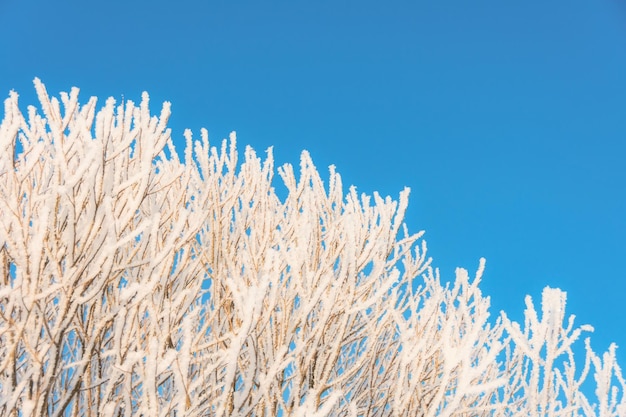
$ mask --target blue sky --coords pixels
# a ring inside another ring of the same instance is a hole
[[[502,309],[520,319],[526,293],[539,300],[543,286],[560,287],[568,292],[568,308],[580,324],[589,323],[597,329],[591,340],[596,351],[605,349],[612,340],[619,344],[620,363],[626,367],[626,274],[623,265],[626,255],[626,51],[626,8],[619,0],[502,2],[498,1],[307,1],[77,1],[0,0],[0,95],[6,97],[12,88],[20,93],[22,106],[36,103],[31,79],[39,76],[53,95],[80,86],[83,102],[92,95],[140,100],[141,91],[150,92],[154,114],[165,100],[172,101],[171,129],[182,147],[182,129],[206,127],[214,144],[236,129],[241,150],[248,143],[261,153],[271,145],[278,163],[298,163],[300,150],[309,149],[320,172],[333,163],[341,174],[345,185],[354,184],[363,192],[397,196],[405,185],[413,189],[406,221],[411,231],[425,230],[431,256],[448,280],[458,265],[475,271],[480,257],[488,258],[482,289],[491,296],[494,313]]]

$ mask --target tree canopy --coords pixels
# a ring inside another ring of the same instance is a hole
[[[325,185],[307,152],[302,153],[298,176],[290,164],[275,171],[271,148],[263,160],[248,146],[240,163],[234,133],[218,147],[211,147],[206,129],[195,142],[187,130],[184,150],[179,156],[166,126],[171,107],[165,102],[159,117],[151,116],[145,92],[140,103],[110,99],[96,112],[97,98],[79,105],[78,88],[51,98],[39,80],[34,80],[43,115],[33,106],[23,115],[15,91],[6,99],[0,135],[0,415],[7,416],[502,416],[626,416],[625,383],[612,345],[604,355],[595,354],[587,337],[583,357],[576,356],[573,345],[591,326],[577,326],[565,312],[566,294],[550,287],[543,291],[540,308],[527,296],[524,323],[512,322],[505,313],[490,317],[489,300],[479,289],[484,259],[473,276],[459,268],[452,283],[443,283],[428,257],[422,233],[411,233],[403,222],[409,191],[405,188],[396,199],[358,194],[354,186],[345,191],[332,165]],[[273,188],[276,181],[284,183],[288,194],[281,200]]]

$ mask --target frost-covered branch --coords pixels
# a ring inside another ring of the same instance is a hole
[[[589,326],[574,327],[572,317],[565,326],[565,293],[546,288],[539,317],[529,297],[523,327],[505,317],[490,319],[489,300],[479,289],[484,260],[473,279],[461,268],[451,284],[442,284],[437,270],[432,268],[421,233],[411,235],[403,224],[409,190],[403,190],[398,200],[357,194],[355,187],[344,192],[340,176],[332,166],[326,186],[306,151],[302,154],[298,176],[291,165],[280,167],[276,178],[271,148],[263,160],[247,147],[240,162],[234,134],[218,148],[210,146],[206,130],[196,142],[187,131],[185,149],[179,157],[166,127],[170,106],[166,102],[158,118],[149,113],[147,93],[138,106],[131,101],[118,104],[111,98],[96,112],[96,98],[79,105],[77,88],[55,99],[35,80],[43,116],[33,106],[23,115],[15,92],[5,101],[4,118],[0,127],[0,416],[305,416],[538,416],[624,416],[624,380],[613,348],[599,357],[588,344],[582,369],[576,370],[572,345]],[[594,375],[596,402],[581,388],[588,375]],[[279,180],[288,188],[282,201],[272,187]]]

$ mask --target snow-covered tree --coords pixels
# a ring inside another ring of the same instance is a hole
[[[50,99],[42,83],[34,80],[44,116],[31,106],[25,117],[18,107],[18,95],[11,91],[0,127],[0,416],[594,416],[626,416],[625,383],[612,346],[602,357],[594,354],[587,339],[585,357],[575,360],[572,345],[589,326],[575,327],[572,316],[566,320],[564,291],[545,288],[539,314],[529,297],[523,325],[509,320],[504,313],[490,319],[489,300],[479,289],[484,260],[473,277],[460,268],[451,284],[443,284],[428,258],[422,233],[410,234],[403,222],[409,190],[401,192],[398,200],[358,194],[353,187],[344,193],[340,177],[332,167],[325,187],[308,154],[303,152],[297,177],[291,165],[280,167],[276,181],[271,149],[263,160],[249,147],[239,165],[234,134],[218,148],[210,147],[206,130],[195,143],[188,131],[182,159],[175,149],[166,126],[170,105],[166,102],[159,117],[150,116],[147,93],[138,107],[130,100],[117,105],[112,98],[96,113],[96,98],[80,106],[77,88]],[[272,187],[279,180],[287,187],[286,197],[280,200]],[[595,393],[582,388],[583,381],[596,386]]]

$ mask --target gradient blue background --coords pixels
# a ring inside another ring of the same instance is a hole
[[[617,0],[569,1],[385,1],[156,1],[0,0],[0,95],[5,98],[11,88],[19,91],[23,108],[36,102],[31,79],[41,77],[52,95],[78,85],[83,102],[91,95],[138,100],[142,91],[149,91],[156,115],[165,99],[174,103],[170,127],[182,146],[182,129],[207,127],[214,145],[236,129],[241,149],[248,143],[260,153],[273,144],[277,163],[298,163],[300,150],[309,149],[318,168],[326,175],[328,165],[335,164],[346,185],[354,184],[363,192],[396,196],[405,185],[413,190],[406,220],[411,231],[425,229],[430,252],[445,279],[451,279],[456,265],[475,270],[480,256],[488,259],[482,289],[491,296],[495,314],[504,308],[513,318],[521,319],[526,293],[538,300],[544,285],[560,287],[568,292],[568,311],[577,315],[577,322],[595,325],[592,343],[596,351],[606,349],[612,340],[623,346],[618,352],[622,366],[626,366],[626,271],[626,189],[626,5]]]

